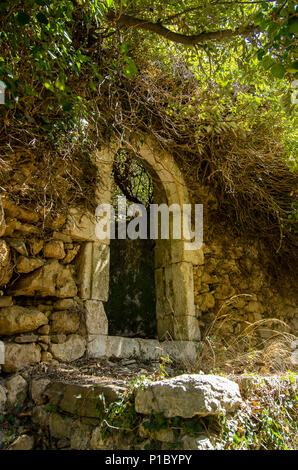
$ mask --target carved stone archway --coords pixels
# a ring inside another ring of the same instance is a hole
[[[202,250],[186,250],[184,240],[157,240],[155,251],[155,267],[156,311],[158,335],[160,341],[166,338],[178,341],[196,341],[200,339],[200,333],[197,319],[195,315],[193,276],[193,264],[202,264]],[[98,311],[104,309],[104,302],[108,301],[109,285],[109,240],[97,240],[95,233],[96,220],[92,223],[87,223],[81,220],[81,224],[76,224],[76,230],[79,238],[86,240],[81,255],[79,267],[80,297],[85,300],[87,315],[87,327],[89,338],[90,350],[98,349],[98,357],[105,349],[103,335],[108,335],[108,325],[103,315],[99,316]],[[159,184],[158,198],[157,203],[178,204],[182,211],[183,204],[190,204],[188,191],[183,176],[174,159],[170,154],[159,147],[153,141],[146,138],[136,145],[127,144],[126,148],[133,145],[134,152],[141,160],[146,169],[158,176]],[[116,145],[108,148],[103,148],[97,152],[96,161],[100,175],[97,193],[97,204],[109,204],[111,199],[111,170],[114,156],[121,146]],[[88,227],[88,233],[81,234],[79,226]],[[112,343],[116,341],[116,337],[108,337]],[[77,218],[75,212],[72,217]]]

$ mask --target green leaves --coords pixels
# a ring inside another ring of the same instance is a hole
[[[30,16],[25,12],[23,11],[19,11],[17,15],[17,21],[20,26],[24,26],[28,24],[31,20]]]
[[[281,79],[283,78],[285,73],[285,69],[283,65],[280,63],[275,63],[271,68],[271,72],[274,77]]]
[[[39,12],[36,16],[36,18],[40,24],[41,23],[47,25],[49,21],[48,20],[46,16],[41,12]]]

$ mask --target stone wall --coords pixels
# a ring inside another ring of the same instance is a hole
[[[240,334],[254,323],[260,338],[265,340],[272,336],[272,332],[281,330],[296,335],[298,330],[298,293],[296,283],[292,276],[280,275],[279,279],[274,278],[271,273],[270,255],[258,238],[246,238],[239,236],[234,228],[216,220],[217,202],[209,189],[203,187],[200,196],[195,198],[196,202],[204,203],[204,240],[203,249],[204,257],[201,264],[194,266],[194,288],[196,312],[202,333],[208,331],[212,336],[216,330],[218,337],[228,340]],[[210,331],[210,325],[214,325]]]
[[[86,316],[84,303],[79,297],[79,280],[77,266],[82,243],[73,235],[66,217],[58,216],[45,227],[45,231],[41,231],[42,215],[36,212],[18,207],[11,201],[1,198],[4,211],[1,226],[0,255],[0,338],[5,344],[5,363],[2,368],[6,372],[12,372],[26,365],[55,358],[59,360],[74,360],[83,355],[86,349]]]
[[[26,365],[54,359],[60,361],[74,361],[89,352],[94,357],[100,357],[108,351],[113,352],[105,343],[114,344],[113,336],[108,336],[108,321],[105,309],[109,296],[110,251],[109,240],[97,240],[96,235],[96,218],[78,208],[70,208],[68,216],[58,215],[50,222],[44,223],[43,213],[18,205],[2,196],[0,235],[0,340],[5,343],[5,372],[14,372]],[[160,340],[196,341],[200,341],[200,330],[204,335],[211,326],[217,329],[217,337],[228,339],[240,333],[250,324],[257,323],[259,337],[265,339],[273,333],[270,329],[288,328],[288,333],[297,334],[297,288],[293,281],[273,282],[262,246],[258,240],[242,239],[229,227],[214,221],[212,217],[217,211],[217,202],[209,189],[203,188],[201,194],[197,194],[191,202],[204,204],[204,242],[203,249],[191,251],[184,250],[184,243],[180,240],[157,240],[151,264],[154,256],[157,333]],[[147,162],[159,176],[164,199],[156,201],[180,204],[188,203],[189,197],[187,188],[179,171],[168,154],[162,156],[162,164],[146,146],[143,154]],[[102,175],[107,170],[104,187],[98,185],[97,202],[110,202],[109,180],[112,157],[103,152],[104,161],[98,160],[98,165]],[[129,329],[134,319],[131,311]],[[284,321],[286,326],[276,321]],[[219,322],[214,321],[221,315]],[[275,321],[269,323],[269,317]]]

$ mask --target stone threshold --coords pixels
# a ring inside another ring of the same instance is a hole
[[[87,350],[88,356],[92,358],[113,357],[127,359],[157,360],[161,357],[169,357],[175,361],[182,362],[188,361],[192,362],[196,361],[201,342],[172,340],[173,341],[160,341],[152,339],[134,338],[116,336],[98,335],[89,335],[88,338]]]

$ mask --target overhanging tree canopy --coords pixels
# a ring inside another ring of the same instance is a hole
[[[297,65],[294,59],[295,34],[297,27],[295,3],[291,1],[154,1],[141,0],[131,1],[12,0],[1,2],[0,79],[7,85],[5,105],[0,107],[2,125],[0,139],[2,174],[0,182],[3,191],[26,203],[32,199],[48,211],[79,200],[92,201],[92,187],[95,177],[92,153],[101,143],[116,139],[123,143],[129,142],[130,136],[145,131],[152,134],[163,146],[170,149],[194,183],[210,184],[221,199],[221,211],[238,230],[255,232],[268,239],[278,251],[286,238],[294,242],[296,206],[294,189],[295,175],[289,171],[288,166],[294,167],[294,107],[290,99],[290,84],[296,76]],[[20,190],[19,183],[14,186],[10,177],[20,163],[26,161],[34,165]]]

